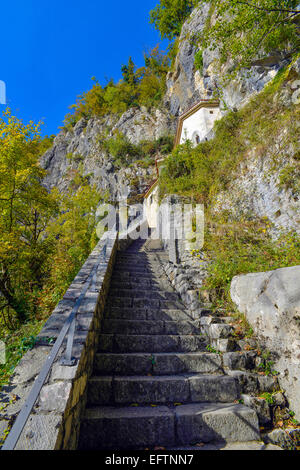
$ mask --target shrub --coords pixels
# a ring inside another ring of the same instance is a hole
[[[203,70],[203,53],[200,49],[195,55],[195,63],[194,61],[195,69],[198,70],[201,74]]]

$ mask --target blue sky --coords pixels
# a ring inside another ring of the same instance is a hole
[[[91,77],[95,76],[103,85],[107,78],[121,79],[121,65],[127,62],[130,55],[138,66],[143,65],[143,52],[155,47],[160,41],[162,49],[166,49],[166,43],[161,43],[159,34],[149,22],[149,11],[155,7],[159,0],[115,0],[114,2],[98,0],[4,0],[0,5],[1,25],[1,34],[0,79],[6,83],[7,91],[7,103],[18,117],[24,120],[44,121],[43,134],[56,134],[68,110],[68,106],[74,103],[77,95],[91,88],[92,84]],[[0,111],[6,108],[0,104]]]

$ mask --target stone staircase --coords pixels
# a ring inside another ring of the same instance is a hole
[[[209,352],[212,339],[228,341],[231,331],[226,319],[214,317],[205,309],[199,319],[191,318],[166,277],[160,262],[168,255],[164,252],[137,241],[126,252],[118,252],[99,342],[99,348],[95,358],[93,375],[89,381],[86,411],[81,423],[79,449],[152,449],[159,447],[170,449],[184,449],[221,448],[261,448],[258,417],[254,410],[239,403],[240,395],[248,390],[272,388],[275,384],[265,383],[257,376],[246,371],[254,367],[255,358],[251,352],[228,352],[222,355],[215,352]]]

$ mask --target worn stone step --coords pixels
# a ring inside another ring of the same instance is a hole
[[[201,403],[199,404],[189,404],[170,408],[166,406],[116,407],[104,406],[87,409],[81,424],[81,432],[79,444],[79,449],[115,449],[113,450],[147,448],[157,446],[167,447],[185,445],[191,445],[201,442],[207,443],[217,441],[236,442],[259,441],[260,437],[257,417],[254,411],[240,404]]]
[[[138,261],[123,261],[117,260],[115,263],[115,270],[117,271],[120,269],[128,268],[129,270],[134,269],[138,269],[138,270],[142,269],[146,269],[146,270],[152,267],[152,264],[147,261],[142,262]]]
[[[192,321],[193,319],[184,311],[180,309],[163,309],[139,308],[135,308],[107,307],[105,314],[105,318],[113,319],[136,320],[141,320],[176,321]]]
[[[151,273],[140,272],[138,273],[131,272],[127,270],[128,271],[115,271],[113,274],[113,279],[122,281],[123,280],[131,280],[137,283],[139,279],[147,279],[154,280],[158,277]]]
[[[119,320],[121,319],[114,320],[110,319],[106,319],[103,323],[102,330],[103,333],[115,334],[134,335],[150,335],[154,334],[156,335],[165,334],[165,327],[163,321],[132,320]]]
[[[232,327],[230,325],[223,323],[213,323],[209,325],[202,325],[200,329],[201,333],[208,336],[209,338],[213,339],[226,338],[224,339],[231,337],[234,331]]]
[[[218,441],[216,442],[212,442],[208,444],[204,444],[192,446],[185,446],[166,448],[166,450],[171,451],[180,451],[184,452],[191,451],[237,451],[261,451],[280,450],[284,450],[278,446],[270,444],[266,444],[262,441],[238,442],[227,443],[223,441]]]
[[[116,272],[121,273],[125,272],[129,272],[131,274],[139,275],[140,273],[143,274],[148,274],[153,275],[155,270],[149,266],[135,266],[133,263],[132,265],[128,264],[129,265],[123,264],[116,264],[114,268]]]
[[[120,260],[128,260],[132,262],[133,262],[137,261],[135,260],[142,261],[148,260],[153,258],[153,256],[145,253],[144,252],[140,253],[139,252],[132,254],[124,252],[119,252],[117,256],[117,259]]]
[[[155,334],[158,335],[175,335],[180,334],[182,335],[199,334],[199,321],[162,321],[158,320],[154,321],[148,320],[135,320],[109,319],[110,318],[103,320],[102,329],[102,333],[116,334],[151,335]]]
[[[156,353],[152,354],[146,353],[126,353],[122,354],[114,353],[98,353],[95,355],[94,368],[94,374],[111,375],[146,375],[151,373],[153,375],[168,375],[190,373],[204,373],[202,374],[219,373],[222,371],[222,364],[220,355],[206,352],[195,353]]]
[[[183,309],[184,305],[178,300],[164,300],[156,298],[143,297],[139,298],[127,297],[117,297],[109,296],[107,305],[112,307],[133,308],[137,308],[160,309]]]
[[[198,335],[123,335],[101,334],[99,341],[99,352],[113,352],[117,353],[136,352],[148,352],[152,353],[159,352],[197,352],[204,351],[208,343],[205,337]]]
[[[103,377],[92,377],[89,382],[88,387],[88,406],[101,405],[150,404],[165,404],[205,402],[217,402],[228,403],[233,402],[239,398],[239,389],[237,381],[232,377],[221,375],[205,375],[200,375],[137,376]]]
[[[145,267],[149,267],[162,268],[161,263],[155,259],[151,258],[152,257],[146,258],[142,258],[134,259],[136,258],[131,259],[125,258],[121,258],[117,257],[115,264],[116,267],[121,266],[121,267],[125,266],[134,267],[141,267],[141,268]]]
[[[127,280],[122,280],[122,281],[112,278],[110,286],[113,289],[119,289],[117,288],[126,289],[140,289],[144,290],[149,288],[154,289],[159,289],[159,287],[149,279],[145,279],[141,278],[136,281],[138,282],[135,282]]]
[[[232,370],[250,370],[254,369],[256,365],[256,361],[257,353],[256,351],[237,351],[233,352],[228,352],[223,355],[223,361],[225,369]]]
[[[115,278],[113,277],[110,285],[111,289],[125,289],[130,290],[134,289],[141,290],[145,291],[150,289],[154,291],[166,292],[170,292],[174,293],[178,295],[174,290],[174,289],[168,280],[162,277],[156,278],[148,278],[140,277],[136,278],[128,277],[125,279]]]
[[[112,299],[117,298],[129,298],[131,297],[136,299],[143,298],[157,299],[163,301],[168,300],[175,301],[179,301],[178,293],[172,292],[166,292],[159,289],[155,289],[149,288],[147,290],[143,289],[134,289],[136,290],[129,289],[125,289],[121,286],[117,289],[111,288],[109,295],[112,296]]]
[[[111,289],[119,289],[119,288],[127,290],[137,289],[140,290],[148,290],[150,289],[155,291],[159,290],[164,292],[167,286],[167,292],[172,291],[170,292],[176,293],[174,289],[168,280],[163,278],[157,279],[150,279],[141,277],[133,281],[132,278],[122,279],[123,280],[112,278],[110,285]]]
[[[174,414],[167,406],[162,406],[154,408],[150,407],[100,407],[87,409],[84,418],[81,423],[79,446],[79,450],[106,450],[137,449],[150,446],[153,447],[158,443],[162,442],[166,445],[174,445],[175,426],[174,419]]]
[[[241,393],[245,394],[256,395],[267,392],[268,393],[272,393],[276,391],[280,390],[279,382],[277,377],[270,375],[266,376],[254,373],[243,371],[228,371],[228,375],[232,376],[239,382],[239,386]]]
[[[210,343],[211,347],[222,353],[234,351],[239,348],[238,347],[238,346],[235,339],[231,338],[209,338]]]
[[[229,324],[233,321],[232,317],[220,317],[212,315],[205,315],[200,318],[200,324],[203,326],[205,326],[213,324],[218,324],[222,323]]]
[[[200,442],[209,442],[219,440],[223,440],[227,442],[235,442],[256,441],[260,439],[259,425],[257,416],[255,412],[249,408],[239,404],[225,404],[215,403],[213,404],[190,404],[181,406],[176,408],[177,439],[179,444],[192,444]]]

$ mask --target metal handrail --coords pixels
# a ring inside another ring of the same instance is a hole
[[[69,316],[65,322],[57,339],[51,350],[50,354],[47,359],[30,392],[25,403],[20,412],[1,450],[14,450],[17,443],[26,424],[43,386],[47,378],[58,353],[67,334],[69,332],[65,357],[62,362],[63,365],[70,366],[75,364],[74,359],[72,359],[72,352],[75,332],[76,316],[82,301],[86,294],[91,284],[95,290],[95,287],[98,268],[101,263],[103,254],[105,261],[106,257],[107,239],[106,237],[105,243],[101,251],[99,264],[95,265],[90,274],[87,282],[76,302]]]

